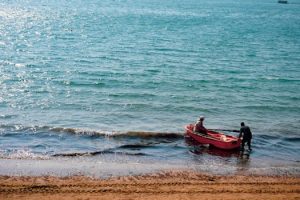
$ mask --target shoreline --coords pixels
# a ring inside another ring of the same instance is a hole
[[[53,176],[0,176],[0,199],[49,199],[53,200],[58,199],[105,199],[109,200],[114,199],[161,199],[165,200],[184,199],[270,199],[300,199],[300,177],[280,176],[262,176],[232,175],[226,176],[205,174],[192,171],[167,171],[143,175],[117,177],[105,179],[97,179],[84,176],[57,177]]]

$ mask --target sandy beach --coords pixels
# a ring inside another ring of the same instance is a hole
[[[102,199],[106,200],[117,199],[162,199],[166,200],[183,199],[261,199],[300,199],[300,177],[254,176],[218,176],[201,174],[189,171],[177,171],[175,172],[164,172],[139,176],[132,176],[113,178],[102,180],[79,176],[67,177],[53,177],[49,176],[35,177],[0,176],[0,199],[4,200],[9,199],[63,199],[67,200],[72,199]]]

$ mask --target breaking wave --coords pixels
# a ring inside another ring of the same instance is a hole
[[[138,131],[129,131],[125,132],[117,131],[102,131],[77,128],[54,127],[46,126],[33,126],[13,125],[0,125],[0,127],[1,133],[5,135],[6,131],[9,132],[32,132],[36,133],[41,132],[63,133],[74,134],[82,135],[97,136],[118,137],[127,137],[154,138],[172,138],[176,139],[177,138],[179,139],[183,138],[183,131],[182,133],[166,132],[160,132]]]
[[[46,155],[34,153],[32,151],[24,149],[18,149],[20,150],[16,150],[9,152],[3,151],[0,151],[0,158],[3,159],[8,159],[25,160],[27,159],[32,160],[46,160],[50,159],[50,156],[48,155]]]

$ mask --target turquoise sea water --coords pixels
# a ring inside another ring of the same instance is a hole
[[[84,167],[74,170],[58,165],[62,159],[66,162],[77,162],[84,166],[88,166],[92,175],[115,174],[109,170],[113,166],[119,166],[116,171],[125,174],[142,171],[147,165],[151,169],[193,168],[198,170],[218,171],[220,166],[228,171],[235,173],[241,169],[255,173],[259,171],[277,173],[289,173],[299,175],[300,121],[300,1],[294,0],[285,5],[269,0],[260,1],[256,0],[237,1],[231,0],[105,0],[39,1],[35,0],[17,1],[0,1],[0,158],[1,174],[30,174],[33,162],[43,166],[34,170],[43,173],[57,173],[65,168],[65,173],[85,173]],[[247,161],[240,159],[238,153],[225,153],[192,144],[183,138],[184,125],[195,122],[200,115],[206,116],[205,125],[210,128],[238,129],[241,120],[250,126],[254,134],[254,150]],[[21,165],[20,169],[6,166],[8,162],[12,166]],[[151,132],[151,137],[145,132]]]

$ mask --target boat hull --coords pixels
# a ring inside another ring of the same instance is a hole
[[[194,126],[193,124],[190,124],[185,127],[186,133],[187,135],[191,137],[198,142],[202,144],[208,144],[221,149],[226,149],[230,150],[232,149],[236,149],[240,148],[241,142],[241,141],[239,138],[221,133],[213,131],[208,131],[208,133],[206,134],[199,134],[194,132],[193,130]]]

